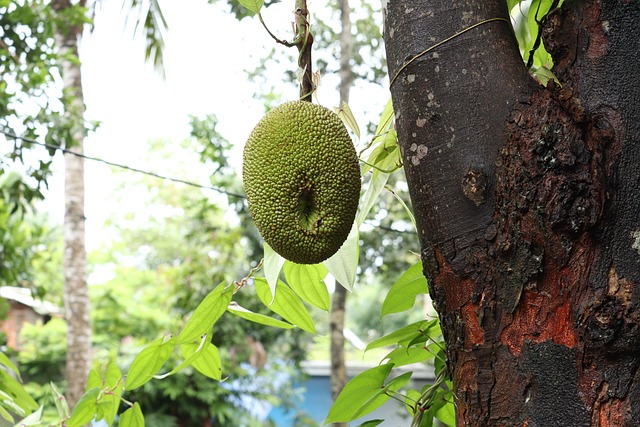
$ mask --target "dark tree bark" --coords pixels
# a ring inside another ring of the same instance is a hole
[[[640,1],[568,1],[548,19],[543,31],[545,44],[555,58],[555,73],[561,84],[541,88],[526,72],[508,21],[488,21],[450,40],[401,68],[418,54],[458,32],[488,19],[508,17],[504,1],[470,0],[388,1],[385,13],[385,38],[390,76],[398,75],[391,88],[397,123],[398,136],[418,226],[424,268],[447,342],[448,365],[454,381],[458,426],[640,426],[640,136]]]

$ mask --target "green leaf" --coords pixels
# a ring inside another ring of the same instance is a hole
[[[376,131],[376,136],[379,135],[392,128],[394,115],[394,111],[392,102],[392,98],[390,97],[383,111],[378,125]]]
[[[522,1],[524,0],[507,0],[507,2],[508,10],[511,11],[515,5],[516,5]]]
[[[384,382],[388,376],[394,364],[384,364],[365,371],[359,374],[349,381],[345,386],[330,409],[324,424],[343,422],[349,422],[374,410],[385,402],[389,397],[384,394],[385,392]]]
[[[151,379],[159,370],[169,358],[176,344],[176,338],[172,337],[168,339],[165,337],[155,341],[148,346],[138,354],[132,363],[126,378],[125,390],[132,390],[143,385]]]
[[[302,265],[287,261],[284,265],[284,270],[285,276],[289,285],[298,296],[308,303],[326,311],[329,309],[330,301],[329,293],[323,280],[329,272],[323,264]]]
[[[195,342],[187,343],[180,345],[181,351],[184,356],[185,352],[185,348],[189,348],[194,347],[192,351],[187,350],[188,356],[177,366],[173,368],[170,372],[160,375],[156,375],[155,378],[159,379],[163,379],[169,376],[173,375],[177,373],[186,367],[193,364],[204,352],[207,347],[211,344],[211,340],[210,335],[211,331],[208,332],[210,333],[206,333],[201,336],[199,341]]]
[[[2,352],[0,352],[0,364],[5,366],[12,370],[18,377],[20,380],[20,373],[16,366],[12,363],[10,359]]]
[[[246,8],[254,13],[259,13],[263,5],[264,1],[265,0],[239,0],[240,4]]]
[[[430,347],[436,345],[432,343],[430,346],[421,346],[405,348],[405,347],[396,348],[386,355],[383,360],[393,363],[397,367],[426,361],[435,357],[437,349]]]
[[[0,403],[0,416],[9,422],[13,422],[14,420],[13,416],[4,408],[5,403]]]
[[[554,80],[557,85],[561,86],[559,81],[553,72],[544,66],[540,66],[538,67],[532,67],[535,69],[531,70],[534,75],[543,86],[547,86],[549,80]]]
[[[81,427],[93,420],[96,416],[97,412],[97,400],[100,394],[100,388],[95,387],[85,392],[85,393],[76,405],[72,413],[70,418],[67,422],[67,427]]]
[[[225,284],[221,283],[205,297],[195,310],[187,322],[177,339],[178,344],[190,343],[194,341],[199,341],[202,336],[211,330],[214,324],[226,310],[233,295],[233,290],[231,286],[225,290]]]
[[[365,172],[373,168],[373,174],[384,173],[390,173],[398,169],[401,164],[400,151],[397,142],[397,131],[391,128],[386,134],[382,142],[372,151],[363,170]]]
[[[392,190],[389,186],[385,186],[391,193],[401,205],[404,209],[411,222],[413,225],[414,229],[418,230],[417,229],[416,221],[414,215],[405,202],[397,193],[397,192]]]
[[[285,259],[277,253],[265,242],[263,243],[264,253],[264,274],[267,281],[269,285],[272,295],[275,295],[276,284],[278,280],[280,273],[285,262]]]
[[[446,355],[445,355],[443,350],[440,350],[440,352],[436,353],[436,357],[434,359],[434,370],[436,377],[440,375],[441,373],[447,369],[446,362]]]
[[[408,310],[414,306],[417,296],[423,294],[429,293],[427,281],[422,271],[422,266],[421,262],[417,262],[404,272],[388,292],[383,303],[381,311],[381,318],[389,314],[402,312]]]
[[[32,413],[13,426],[15,427],[21,427],[38,426],[42,424],[43,406],[40,406],[38,410]]]
[[[388,390],[395,392],[397,391],[408,383],[413,373],[413,372],[409,371],[402,374],[388,382],[385,388]]]
[[[102,386],[103,382],[99,374],[96,369],[91,369],[93,370],[90,370],[87,382],[86,388],[87,390],[95,387],[99,387],[100,388]]]
[[[144,417],[140,407],[138,403],[136,402],[133,407],[130,408],[121,414],[119,422],[119,427],[144,427],[145,423]]]
[[[377,201],[380,193],[385,186],[390,176],[390,173],[380,173],[372,176],[371,180],[370,180],[362,203],[356,219],[358,226],[362,225],[372,208]]]
[[[50,382],[50,387],[52,391],[54,402],[58,415],[61,419],[65,419],[69,417],[70,411],[68,404],[64,395],[58,389],[53,382]]]
[[[380,419],[376,419],[374,420],[370,420],[366,421],[358,426],[356,427],[375,427],[379,425],[385,421]]]
[[[448,391],[444,391],[440,394],[441,390],[438,390],[438,396],[437,398],[441,399],[442,404],[437,406],[435,410],[435,417],[448,426],[455,427],[456,423],[455,407],[453,401],[453,395]]]
[[[359,250],[359,236],[358,225],[354,222],[351,230],[345,242],[336,254],[335,254],[323,263],[339,284],[351,292],[355,281],[358,264]]]
[[[258,277],[254,281],[256,288],[256,292],[262,303],[274,312],[278,314],[291,323],[306,331],[316,334],[316,330],[310,315],[298,296],[288,287],[281,281],[277,282],[275,298],[271,292],[268,284],[265,279]]]
[[[122,374],[119,368],[115,363],[112,362],[108,365],[105,377],[105,382],[107,386],[108,386],[110,390],[114,390],[119,387],[117,386],[122,384],[121,379],[122,381]]]
[[[441,332],[438,319],[434,319],[430,320],[422,320],[401,328],[387,335],[377,339],[368,344],[365,351],[389,345],[405,344],[406,345],[413,341],[413,340],[422,339],[426,342],[427,338],[439,335]]]
[[[286,329],[290,329],[295,327],[294,325],[282,321],[262,314],[252,312],[240,306],[236,303],[232,301],[229,306],[227,310],[232,314],[245,319],[256,323],[279,328]]]
[[[416,411],[416,405],[421,396],[421,392],[415,389],[408,389],[405,393],[405,406],[409,414],[413,417]]]
[[[222,368],[220,356],[218,348],[209,342],[200,350],[200,355],[192,361],[191,365],[201,373],[209,378],[219,381],[222,379]],[[181,346],[181,353],[188,359],[198,350],[198,344],[185,344]]]
[[[421,420],[419,426],[420,427],[433,427],[434,416],[434,412],[433,408],[429,408],[429,409],[421,414]]]
[[[110,425],[114,423],[120,404],[120,399],[122,395],[123,388],[122,375],[121,371],[115,363],[110,363],[107,368],[107,371],[105,377],[105,384],[109,392],[104,395],[99,405],[103,410],[103,416],[105,421]]]
[[[360,137],[360,130],[356,120],[350,108],[347,103],[343,101],[341,108],[335,108],[336,112],[347,128],[351,130],[356,136],[359,141]]]
[[[24,416],[28,413],[21,408],[5,393],[0,390],[0,406],[3,410],[2,417],[8,421],[13,422],[14,420],[12,416],[7,410],[9,410],[16,414],[20,416]]]
[[[0,383],[2,386],[2,391],[9,395],[13,400],[14,403],[26,413],[36,410],[39,406],[31,396],[26,392],[21,384],[8,373],[3,370],[0,370]]]

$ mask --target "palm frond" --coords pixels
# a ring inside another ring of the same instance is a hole
[[[159,2],[159,0],[123,0],[123,10],[127,11],[125,21],[125,29],[130,23],[129,19],[133,16],[136,18],[133,31],[133,36],[136,37],[142,33],[145,39],[145,60],[152,63],[156,69],[163,77],[165,76],[164,59],[164,36],[168,29],[168,25]]]

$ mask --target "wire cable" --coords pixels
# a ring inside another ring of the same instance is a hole
[[[154,177],[160,179],[174,182],[198,188],[212,190],[222,194],[241,199],[246,199],[246,195],[233,192],[217,187],[209,186],[196,183],[178,178],[171,177],[133,167],[99,158],[89,156],[61,147],[45,143],[29,138],[20,136],[10,132],[0,129],[0,133],[10,138],[20,140],[27,143],[41,146],[88,160],[105,164],[114,167]]]

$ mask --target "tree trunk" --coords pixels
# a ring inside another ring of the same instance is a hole
[[[89,296],[87,284],[85,239],[84,190],[84,160],[80,157],[65,153],[65,204],[64,227],[64,290],[65,318],[68,326],[66,363],[67,401],[72,408],[84,393],[92,359],[91,340],[91,331],[89,313]],[[81,69],[79,63],[73,59],[78,59],[78,43],[82,30],[82,25],[74,26],[56,27],[56,37],[62,64],[62,75],[65,95],[69,96],[65,106],[68,119],[72,124],[71,141],[66,141],[66,145],[78,154],[83,154],[83,142],[85,134],[83,118],[84,108],[83,93],[81,83]],[[61,11],[72,6],[68,0],[56,0],[52,5],[56,10]]]
[[[640,73],[640,1],[568,1],[548,19],[543,31],[545,44],[554,57],[554,71],[562,86],[542,87],[533,82],[524,67],[509,22],[492,18],[509,19],[504,1],[470,0],[389,1],[385,10],[385,40],[390,77],[397,75],[391,86],[398,136],[418,226],[424,269],[446,338],[449,368],[454,381],[458,426],[640,426],[640,201],[638,186],[640,179]],[[420,53],[455,34],[485,21],[409,62]]]
[[[332,298],[330,318],[331,342],[331,372],[330,377],[332,398],[334,402],[347,382],[345,355],[345,340],[344,336],[347,290],[337,283]],[[349,102],[349,95],[353,80],[351,65],[353,42],[353,37],[351,31],[350,8],[348,0],[339,0],[339,4],[341,19],[340,50],[340,82],[339,86],[340,98],[340,105]],[[334,427],[346,427],[347,423],[334,423]]]
[[[347,381],[345,358],[345,339],[344,335],[345,317],[345,311],[347,290],[337,283],[332,298],[330,316],[330,349],[331,365],[330,378],[332,401],[336,399],[344,387]],[[334,423],[333,427],[346,427],[346,423]]]

